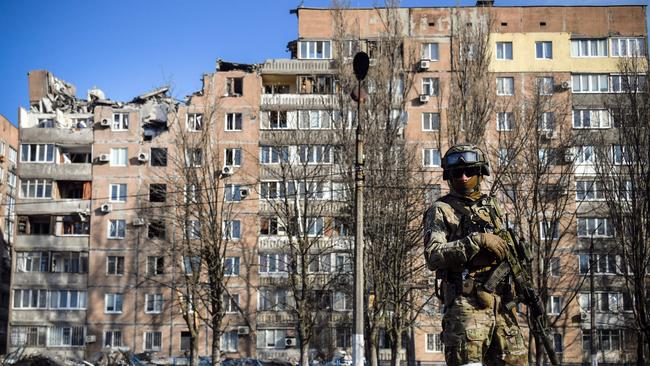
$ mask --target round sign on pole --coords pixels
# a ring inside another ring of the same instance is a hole
[[[354,56],[353,63],[353,67],[354,73],[358,81],[364,80],[367,74],[369,66],[369,58],[366,52],[359,52]]]

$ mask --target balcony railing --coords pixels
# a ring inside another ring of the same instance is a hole
[[[312,239],[317,241],[314,246],[314,249],[330,249],[334,251],[337,250],[351,250],[353,238],[347,237],[322,237],[324,238]],[[288,237],[284,236],[258,236],[258,250],[262,251],[267,250],[274,250],[287,248],[289,241]]]
[[[262,94],[261,103],[262,108],[268,109],[275,108],[314,109],[332,108],[336,106],[336,95],[330,94]]]
[[[89,242],[89,236],[67,236],[45,235],[23,235],[19,234],[15,236],[14,248],[23,250],[27,249],[35,251],[42,250],[50,250],[55,247],[57,251],[80,251],[88,248]]]
[[[16,208],[17,214],[22,215],[38,214],[41,215],[48,215],[81,212],[79,213],[90,212],[90,200],[74,199],[44,200],[46,199],[21,199]]]
[[[27,178],[46,178],[56,180],[69,180],[90,181],[92,178],[92,164],[88,163],[61,164],[47,163],[23,163],[18,166],[19,176],[24,179]]]
[[[56,143],[76,145],[88,145],[93,143],[93,128],[87,128],[76,129],[67,128],[20,128],[21,139],[23,143]]]
[[[262,65],[261,72],[263,74],[283,74],[287,75],[298,74],[320,74],[331,73],[334,71],[332,67],[332,60],[309,60],[287,59],[272,59],[267,61]]]

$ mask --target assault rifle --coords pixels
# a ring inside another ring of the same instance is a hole
[[[484,286],[488,291],[492,290],[511,273],[515,286],[515,290],[520,301],[528,307],[528,311],[529,321],[532,327],[532,331],[542,342],[551,364],[555,366],[559,364],[553,343],[547,332],[546,327],[547,320],[543,305],[534,287],[530,273],[528,269],[531,258],[529,250],[521,243],[515,239],[516,237],[511,229],[503,229],[497,230],[489,230],[507,242],[510,249],[507,251],[506,260],[501,263],[486,282]]]

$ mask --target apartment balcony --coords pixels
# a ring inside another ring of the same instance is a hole
[[[295,323],[295,319],[290,313],[277,311],[263,311],[259,312],[256,319],[258,326],[262,325],[267,326],[289,326]]]
[[[11,316],[12,324],[16,325],[16,323],[37,324],[64,322],[67,324],[76,323],[83,324],[86,320],[86,310],[59,310],[37,309],[32,310],[13,310]]]
[[[334,108],[337,104],[336,95],[332,94],[261,94],[261,105],[262,109],[325,109]]]
[[[296,74],[323,74],[334,73],[333,64],[331,60],[309,60],[287,59],[272,59],[265,61],[261,68],[261,74],[291,75]]]
[[[343,237],[324,237],[322,238],[316,239],[317,241],[313,247],[315,249],[329,249],[333,251],[342,250],[351,250],[353,238]],[[288,247],[289,239],[287,236],[281,236],[259,236],[258,239],[257,247],[260,252],[266,251],[281,250]]]
[[[19,215],[51,215],[81,212],[90,212],[90,200],[74,199],[60,199],[56,200],[36,199],[21,199],[16,207],[16,213]]]
[[[595,315],[595,322],[599,328],[624,328],[628,324],[634,321],[633,318],[633,314],[631,311],[627,312],[599,312],[597,311]],[[591,325],[590,320],[590,314],[587,310],[587,312],[580,312],[580,318],[581,328],[586,329],[590,329]]]
[[[50,163],[23,163],[18,165],[18,173],[21,178],[47,178],[55,180],[67,180],[90,181],[92,178],[92,163],[86,163],[56,164]]]
[[[92,128],[75,129],[65,128],[20,128],[21,139],[23,143],[52,143],[70,145],[90,145],[93,141],[93,132]]]
[[[17,286],[31,285],[46,286],[52,286],[60,288],[65,287],[65,288],[74,289],[85,290],[87,285],[87,273],[72,273],[50,272],[15,272],[13,279],[13,284]]]
[[[15,236],[15,243],[13,244],[16,250],[31,250],[35,251],[44,250],[51,250],[55,247],[57,251],[82,251],[88,249],[89,241],[89,235],[83,235],[58,236],[54,235],[21,235],[19,234]]]

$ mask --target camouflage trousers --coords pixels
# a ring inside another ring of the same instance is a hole
[[[457,366],[469,364],[524,366],[528,364],[528,350],[514,314],[501,305],[500,297],[496,296],[492,306],[484,307],[475,296],[457,296],[447,309],[443,317],[442,325],[443,329],[442,338],[445,348],[445,358],[448,366]]]

